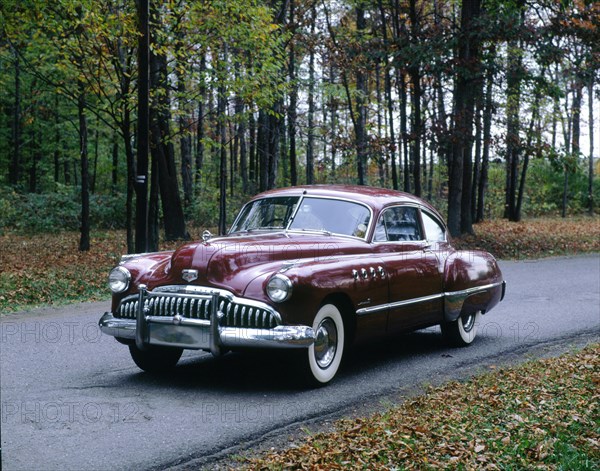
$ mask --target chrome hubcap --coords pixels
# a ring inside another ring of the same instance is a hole
[[[461,318],[462,324],[463,324],[463,328],[465,332],[470,332],[474,326],[475,322],[476,315],[474,314],[469,314],[468,316],[464,317]]]
[[[316,332],[316,337],[314,345],[314,353],[316,361],[319,367],[323,369],[327,368],[332,362],[335,357],[337,346],[337,330],[334,322],[330,318],[326,318],[319,325]]]

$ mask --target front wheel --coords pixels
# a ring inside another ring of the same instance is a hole
[[[326,304],[321,307],[315,317],[313,324],[315,335],[315,342],[305,350],[299,353],[300,367],[304,374],[304,378],[308,384],[315,386],[325,385],[334,378],[340,366],[344,349],[345,338],[344,323],[339,309],[334,304]]]
[[[462,314],[456,321],[442,323],[441,326],[442,333],[446,340],[450,345],[460,347],[470,345],[476,337],[477,331],[481,316],[481,311],[476,311],[478,312]]]
[[[179,348],[148,346],[146,350],[141,350],[133,343],[129,348],[132,359],[139,368],[149,373],[163,373],[168,371],[176,365],[182,355],[183,349]]]

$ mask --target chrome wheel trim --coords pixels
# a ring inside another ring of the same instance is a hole
[[[462,324],[463,329],[465,333],[469,333],[473,328],[475,324],[476,317],[477,317],[475,313],[472,313],[465,317],[461,317],[460,321]]]
[[[321,321],[316,332],[316,337],[314,345],[314,354],[317,365],[322,369],[325,369],[329,367],[335,358],[337,350],[338,338],[337,329],[334,322],[331,318],[327,317]]]

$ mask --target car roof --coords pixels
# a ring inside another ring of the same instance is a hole
[[[286,196],[299,196],[303,195],[308,196],[342,198],[348,199],[363,203],[369,206],[376,212],[391,204],[417,204],[428,209],[442,221],[443,219],[437,210],[427,202],[411,194],[391,189],[357,185],[304,185],[302,186],[290,187],[266,191],[255,196],[253,200],[265,197]]]

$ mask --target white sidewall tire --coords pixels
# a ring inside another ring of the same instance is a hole
[[[481,311],[476,311],[474,320],[472,328],[467,332],[464,327],[462,320],[462,318],[457,319],[457,329],[461,340],[464,345],[468,345],[472,343],[476,336],[481,317]]]
[[[330,364],[325,368],[320,367],[317,362],[315,355],[315,349],[314,344],[308,347],[308,361],[311,373],[315,381],[321,384],[325,384],[332,380],[336,374],[340,366],[343,354],[345,340],[343,319],[337,307],[332,304],[326,304],[319,309],[313,323],[313,328],[316,333],[319,326],[324,320],[328,318],[332,320],[337,330],[337,340],[335,356]]]

